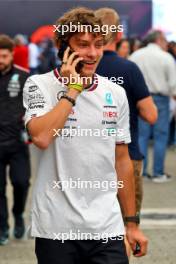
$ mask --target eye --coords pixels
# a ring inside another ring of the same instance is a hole
[[[80,43],[79,46],[84,48],[85,47],[89,46],[85,43]]]
[[[101,43],[97,43],[95,44],[96,48],[101,48],[103,45],[102,41]]]

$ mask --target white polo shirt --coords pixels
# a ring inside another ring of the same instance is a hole
[[[124,89],[117,85],[98,75],[94,75],[94,82],[92,86],[82,92],[76,99],[76,105],[72,110],[65,124],[64,131],[61,136],[56,138],[46,150],[40,150],[37,177],[34,188],[31,215],[31,236],[38,237],[56,239],[64,237],[60,234],[65,234],[67,239],[75,238],[80,239],[80,234],[90,234],[91,238],[95,238],[98,234],[103,237],[104,235],[110,237],[124,234],[124,227],[119,204],[117,198],[117,177],[115,167],[115,149],[116,143],[130,143],[129,120],[129,111],[127,99]],[[31,118],[41,116],[48,112],[56,106],[60,97],[68,89],[61,84],[59,74],[57,70],[41,75],[34,75],[27,80],[24,89],[24,105],[26,109],[25,122],[28,123]]]
[[[176,95],[176,64],[173,57],[167,52],[161,49],[158,44],[152,43],[151,43],[147,45],[147,46],[136,51],[131,55],[129,59],[137,64],[141,70],[143,74],[148,87],[150,92],[155,94],[159,94],[167,96],[171,96]]]

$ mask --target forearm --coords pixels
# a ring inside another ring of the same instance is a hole
[[[127,217],[128,216],[133,216],[136,214],[135,201],[135,186],[133,170],[133,166],[129,156],[124,157],[118,159],[118,162],[116,162],[116,169],[118,177],[118,180],[123,182],[124,187],[120,189],[118,189],[118,197],[120,204],[123,216]]]
[[[138,101],[137,103],[137,107],[139,112],[139,116],[145,121],[152,125],[156,122],[158,117],[158,113],[156,105],[155,105],[153,100],[151,96],[149,96],[143,99]]]
[[[141,109],[139,112],[139,116],[145,121],[152,125],[155,124],[156,120],[157,122],[158,114],[157,109],[155,105],[153,105],[153,107],[152,105],[150,109],[149,107],[150,110]]]
[[[51,111],[40,117],[34,118],[29,122],[28,127],[29,132],[32,138],[33,143],[37,145],[38,147],[45,148],[50,144],[55,137],[54,138],[55,133],[57,136],[58,133],[56,133],[57,131],[62,130],[64,126],[71,111],[73,106],[68,100],[64,99],[63,99],[58,102],[58,103]],[[70,97],[76,100],[76,99],[79,94],[79,92],[75,90],[71,89],[70,89],[67,94]]]

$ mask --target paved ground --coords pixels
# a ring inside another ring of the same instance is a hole
[[[143,214],[145,218],[142,221],[142,227],[145,233],[149,239],[149,252],[147,256],[143,258],[138,259],[134,258],[131,259],[131,264],[176,264],[176,246],[175,248],[176,240],[176,203],[175,205],[176,197],[176,171],[175,167],[176,159],[176,153],[173,149],[168,151],[166,171],[174,176],[174,178],[172,182],[165,184],[157,184],[150,182],[144,181],[144,187],[145,193]],[[0,264],[36,264],[36,261],[34,253],[34,240],[25,238],[23,241],[15,241],[12,237],[8,246],[0,247]],[[35,172],[36,154],[32,149],[32,154],[33,176]],[[9,183],[8,188],[9,206],[11,209],[11,195],[12,191]],[[29,210],[30,198],[27,207],[26,219],[28,219],[28,214]],[[11,217],[10,220],[11,226],[13,226],[13,221]],[[150,160],[152,160],[152,156],[150,152]],[[151,171],[151,165],[150,168]]]

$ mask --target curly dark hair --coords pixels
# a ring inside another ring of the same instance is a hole
[[[55,32],[55,39],[56,45],[60,44],[60,42],[64,41],[68,42],[69,40],[74,34],[79,32],[79,28],[78,25],[87,26],[88,29],[90,25],[93,30],[97,24],[100,28],[101,30],[102,23],[100,19],[95,16],[94,10],[88,8],[82,7],[78,7],[73,9],[72,9],[64,14],[64,15],[57,20],[55,24],[56,27],[66,25],[69,27],[71,22],[73,26],[74,25],[78,27],[77,28],[75,31],[76,32],[70,32],[70,31],[62,33],[57,30]],[[94,30],[90,31],[88,30],[88,32],[94,32],[92,33],[96,36],[100,34],[104,37],[103,32],[95,32]]]

